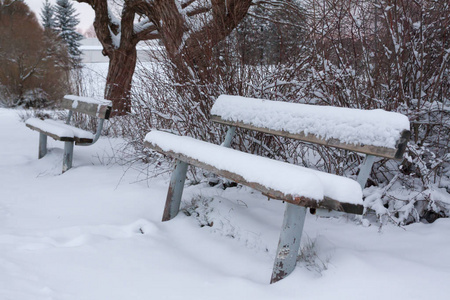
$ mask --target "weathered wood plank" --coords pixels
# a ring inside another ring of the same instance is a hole
[[[292,204],[314,208],[324,208],[356,214],[363,214],[363,206],[355,204],[343,203],[330,198],[320,199],[314,199],[303,197],[296,197],[292,195],[283,193],[283,192],[269,188],[257,182],[250,182],[248,181],[238,174],[233,173],[225,170],[222,170],[198,160],[187,156],[181,153],[177,153],[172,151],[163,151],[158,145],[145,141],[144,145],[158,152],[187,163],[206,170],[218,175],[250,187],[261,192],[268,197],[273,199],[285,201]]]
[[[312,134],[307,135],[302,132],[297,134],[293,134],[285,131],[280,131],[262,127],[258,127],[242,122],[235,122],[224,120],[219,116],[215,115],[211,115],[211,121],[221,124],[230,126],[234,126],[242,128],[261,132],[284,137],[290,138],[316,144],[318,144],[342,149],[378,156],[393,159],[401,159],[410,136],[410,131],[404,131],[397,144],[397,148],[396,149],[384,147],[380,147],[369,145],[357,144],[359,145],[343,143],[336,139],[324,139]]]
[[[81,143],[92,143],[93,139],[86,138],[70,137],[63,136],[59,136],[53,133],[43,130],[38,127],[33,126],[29,124],[26,124],[26,126],[33,130],[38,131],[38,132],[51,137],[56,140],[60,141],[64,141],[64,142],[68,141],[72,141],[76,143],[76,144]]]
[[[85,138],[81,138],[75,137],[74,140],[75,141],[75,145],[84,144],[86,144],[93,143],[93,139]]]
[[[62,98],[61,107],[70,110],[77,112],[83,113],[88,115],[104,119],[109,119],[112,107],[108,105],[88,102],[84,102],[81,100],[75,100],[66,97]]]
[[[56,140],[61,141],[73,141],[76,140],[72,137],[59,136],[55,134],[41,129],[32,125],[28,124],[26,124],[26,126],[33,130],[37,131],[41,133],[51,137]]]

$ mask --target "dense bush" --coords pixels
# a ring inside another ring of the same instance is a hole
[[[0,100],[3,106],[44,107],[51,105],[65,94],[68,89],[68,73],[66,64],[67,58],[67,52],[58,40],[57,36],[49,31],[45,31],[39,24],[34,14],[25,3],[20,1],[1,0],[0,5]]]
[[[378,108],[400,112],[408,116],[412,125],[413,137],[402,164],[382,158],[375,163],[365,194],[368,213],[374,212],[379,219],[404,224],[425,219],[432,222],[436,217],[450,216],[450,159],[449,155],[450,127],[450,47],[449,30],[450,10],[448,2],[431,0],[418,1],[310,0],[303,2],[302,8],[290,2],[266,1],[263,8],[253,10],[248,18],[262,20],[267,28],[282,28],[282,31],[267,30],[267,41],[279,41],[295,34],[298,40],[291,52],[280,57],[278,48],[272,45],[271,57],[254,55],[251,60],[245,58],[249,50],[242,44],[254,41],[255,35],[250,33],[260,30],[261,23],[247,21],[224,41],[210,51],[210,60],[201,64],[209,68],[190,68],[188,73],[179,74],[177,68],[161,53],[158,64],[140,74],[145,85],[134,87],[135,108],[130,120],[133,124],[128,134],[139,149],[144,133],[153,128],[159,128],[217,143],[222,141],[226,128],[209,123],[209,111],[214,100],[219,94],[232,94],[285,101],[368,109]],[[363,158],[358,154],[243,131],[239,131],[234,145],[241,150],[305,165],[329,172],[354,177]],[[269,18],[257,13],[262,10],[287,10],[285,15],[302,15],[304,18]]]

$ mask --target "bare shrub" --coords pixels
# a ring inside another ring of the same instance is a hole
[[[417,221],[431,212],[448,217],[450,209],[448,177],[448,166],[450,109],[449,102],[450,81],[449,72],[449,4],[441,1],[371,1],[308,1],[307,11],[313,17],[307,18],[314,38],[311,65],[311,97],[316,103],[367,109],[380,108],[390,111],[396,111],[407,115],[412,123],[413,139],[409,145],[408,153],[400,166],[391,161],[381,160],[376,163],[369,184],[380,187],[365,192],[370,199],[366,204],[380,215],[388,214],[394,222],[401,224]]]
[[[54,105],[68,90],[66,71],[63,64],[66,58],[65,49],[61,47],[55,35],[44,31],[40,26],[35,16],[26,4],[20,1],[14,1],[6,0],[0,4],[0,87],[1,98],[4,106],[13,107],[17,106],[42,108]]]
[[[188,61],[181,70],[163,51],[153,66],[138,74],[144,84],[135,88],[133,113],[129,117],[125,133],[140,151],[145,133],[153,128],[160,129],[220,144],[227,129],[209,122],[209,111],[215,99],[221,94],[230,94],[284,101],[365,109],[383,109],[407,114],[412,124],[413,138],[402,164],[380,158],[375,164],[365,194],[368,200],[365,205],[380,217],[387,216],[396,223],[403,224],[420,220],[430,214],[445,216],[450,215],[449,130],[450,119],[449,24],[450,8],[447,2],[428,0],[419,1],[309,0],[295,13],[290,2],[265,2],[266,8],[279,10],[288,9],[290,14],[301,14],[305,18],[290,19],[277,34],[285,38],[293,30],[297,30],[298,44],[280,59],[275,55],[269,60],[246,59],[249,53],[244,44],[252,41],[256,37],[245,34],[259,29],[250,27],[252,22],[244,22],[245,30],[239,28],[225,40],[210,49],[205,44],[201,50],[209,53],[202,62]],[[233,146],[244,151],[296,163],[341,175],[356,177],[358,167],[363,159],[361,155],[342,150],[310,145],[263,134],[238,130]],[[250,12],[250,18],[265,18],[255,11]],[[272,22],[282,23],[281,19],[272,18]]]

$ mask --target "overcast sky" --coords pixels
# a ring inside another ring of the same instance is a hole
[[[78,19],[80,20],[80,24],[78,26],[83,32],[90,27],[93,22],[94,18],[94,12],[92,8],[88,5],[84,3],[79,3],[75,1],[71,0],[73,6],[79,14]],[[44,0],[24,0],[30,7],[32,11],[34,11],[39,19],[40,21],[40,13],[43,6]],[[57,0],[49,0],[50,3],[55,4]]]

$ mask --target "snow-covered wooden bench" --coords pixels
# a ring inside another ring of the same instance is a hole
[[[48,120],[42,120],[38,118],[31,118],[26,121],[26,126],[39,132],[39,152],[38,157],[39,159],[45,156],[47,152],[47,135],[56,140],[64,142],[63,166],[62,171],[63,173],[72,167],[73,151],[74,144],[81,146],[88,146],[93,144],[99,139],[103,126],[104,120],[109,118],[112,106],[112,102],[107,100],[82,97],[71,95],[66,95],[61,102],[61,107],[69,110],[67,118],[65,122],[47,119]],[[81,113],[98,118],[98,123],[96,133],[94,134],[71,125],[70,124],[73,112]]]
[[[216,101],[211,111],[211,121],[230,126],[222,146],[208,143],[191,138],[153,130],[145,136],[145,146],[176,159],[176,166],[171,178],[162,221],[173,219],[178,213],[188,164],[199,167],[253,188],[272,198],[285,201],[286,207],[280,238],[271,279],[272,283],[284,278],[292,272],[296,264],[307,207],[311,209],[323,209],[355,214],[363,214],[362,189],[365,185],[376,156],[397,159],[401,159],[410,135],[408,118],[400,114],[378,110],[371,111],[354,109],[308,105],[222,95]],[[366,158],[360,170],[357,181],[343,177],[230,149],[231,143],[236,127],[248,129],[318,144],[355,151],[366,154]]]

